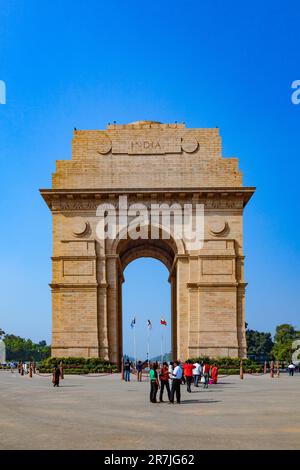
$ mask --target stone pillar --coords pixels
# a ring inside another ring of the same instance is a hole
[[[237,292],[237,326],[238,352],[238,356],[241,358],[247,358],[247,345],[245,327],[245,290],[247,285],[244,281],[244,263],[245,257],[241,255],[236,257],[236,279],[238,283]]]
[[[123,275],[119,270],[118,281],[118,352],[119,350],[118,355],[119,358],[118,363],[118,367],[120,367],[121,361],[121,359],[123,355],[123,338],[122,317],[122,285],[124,281],[124,279]]]
[[[83,241],[66,238],[58,239],[60,233],[66,224],[66,217],[61,214],[56,214],[54,228],[56,235],[54,242],[54,255],[52,259],[53,272],[52,289],[53,332],[52,339],[52,356],[63,357],[99,357],[99,352],[97,304],[96,252],[94,240]]]
[[[238,349],[238,354],[240,358],[247,358],[247,345],[245,327],[245,288],[246,284],[240,284],[237,289],[237,327]]]
[[[108,322],[108,343],[109,347],[108,352],[109,360],[114,363],[119,364],[120,360],[120,347],[119,349],[120,341],[119,337],[120,331],[120,326],[118,298],[119,288],[119,255],[107,255],[107,281],[108,285],[107,290],[107,300]]]
[[[177,282],[176,269],[177,269],[175,266],[174,270],[170,276],[171,292],[171,342],[172,356],[172,360],[176,360],[177,358],[177,307],[176,303],[177,293],[176,294],[177,288]]]
[[[188,291],[187,287],[189,272],[189,262],[188,257],[184,255],[185,256],[179,256],[177,260],[177,290],[176,288],[177,301],[177,355],[179,359],[186,359],[188,356],[188,331],[189,327],[188,320],[189,316],[188,305]]]
[[[98,329],[99,347],[99,356],[108,361],[109,356],[108,345],[108,331],[107,308],[107,290],[108,286],[106,276],[106,258],[101,254],[100,245],[101,244],[97,243],[97,279],[98,283],[97,304]]]

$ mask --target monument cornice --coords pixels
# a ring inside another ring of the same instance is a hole
[[[94,290],[98,288],[99,286],[100,285],[96,282],[90,283],[68,283],[60,282],[62,283],[57,282],[55,283],[50,283],[49,285],[52,290],[65,289],[90,289]]]
[[[244,288],[246,287],[248,283],[242,282],[238,282],[234,281],[230,282],[219,281],[221,282],[215,281],[208,282],[202,281],[198,281],[200,282],[187,282],[187,286],[189,289],[208,288],[237,288]]]
[[[126,189],[122,188],[114,189],[103,188],[99,189],[40,189],[40,193],[48,206],[52,211],[95,210],[102,201],[109,199],[111,203],[120,196],[126,195],[130,199],[145,200],[150,204],[157,200],[166,200],[171,199],[174,203],[174,198],[178,198],[181,202],[188,199],[195,203],[203,203],[206,209],[243,209],[251,198],[255,191],[255,187],[229,187],[231,188],[220,187],[216,188],[208,187],[206,188],[174,188],[158,189],[136,188]]]
[[[205,282],[199,281],[201,282],[187,282],[187,287],[191,289],[195,288],[204,287],[204,288],[209,287],[234,287],[234,288],[238,287],[239,283],[237,282],[223,282],[225,281],[217,282],[212,282],[214,281],[209,282]]]
[[[72,260],[76,261],[76,260],[80,261],[89,260],[97,260],[97,256],[95,255],[84,255],[78,254],[76,255],[65,255],[53,256],[51,257],[52,261],[68,260]],[[86,241],[85,239],[84,241]]]

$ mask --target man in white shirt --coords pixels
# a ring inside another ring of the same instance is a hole
[[[196,362],[193,364],[195,368],[193,370],[194,383],[195,387],[198,387],[199,380],[201,373],[202,368],[200,364],[197,362]]]
[[[290,376],[293,376],[294,374],[295,369],[295,365],[292,363],[290,363],[288,367],[288,371]]]
[[[180,388],[182,376],[182,369],[180,366],[180,362],[175,360],[174,365],[175,365],[174,369],[172,373],[172,380],[173,378],[172,385],[171,398],[170,402],[174,404],[174,397],[176,393],[176,400],[179,405],[181,396]]]
[[[170,391],[172,388],[172,380],[173,366],[174,364],[172,360],[169,364],[168,370],[169,374],[169,381]]]

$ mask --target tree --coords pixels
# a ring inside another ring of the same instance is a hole
[[[246,331],[247,349],[249,357],[253,357],[256,359],[260,359],[265,360],[269,359],[273,347],[273,343],[271,333],[265,332],[261,332],[247,329]]]
[[[0,328],[0,340],[3,338],[1,337],[5,335],[5,331]]]
[[[12,361],[39,361],[46,358],[50,356],[50,346],[47,346],[46,341],[40,341],[38,344],[34,343],[29,339],[25,339],[21,337],[10,334],[6,334],[4,338],[6,349],[6,356],[7,360]]]
[[[284,361],[288,362],[291,361],[292,355],[294,350],[292,345],[295,340],[300,338],[300,332],[295,330],[293,326],[289,324],[282,324],[277,326],[276,331],[274,339],[274,346],[272,350],[272,354],[273,354],[276,360]]]

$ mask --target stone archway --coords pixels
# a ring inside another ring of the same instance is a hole
[[[114,271],[116,274],[115,282],[117,295],[113,294],[113,306],[116,299],[116,308],[118,312],[117,321],[113,320],[114,316],[110,314],[110,320],[108,323],[109,344],[113,345],[113,338],[117,338],[115,345],[116,350],[110,350],[108,356],[120,360],[122,353],[122,284],[124,280],[123,273],[128,264],[139,258],[145,257],[157,259],[163,263],[169,272],[169,280],[171,288],[171,346],[173,357],[177,357],[178,348],[177,335],[177,283],[178,255],[184,255],[183,243],[180,241],[176,241],[171,238],[163,239],[151,240],[151,238],[134,240],[130,239],[116,239],[113,243],[111,249],[113,255],[117,261],[118,269]]]
[[[244,187],[236,158],[223,158],[221,152],[221,140],[218,129],[187,129],[184,124],[163,124],[151,121],[141,121],[125,125],[109,125],[106,130],[86,131],[74,130],[72,160],[57,161],[52,188],[40,191],[53,214],[53,278],[51,283],[53,320],[52,355],[65,356],[103,357],[117,363],[122,350],[120,324],[121,306],[121,286],[124,267],[132,260],[141,256],[151,255],[163,261],[170,271],[174,321],[173,348],[181,360],[200,355],[246,357],[245,324],[245,293],[243,239],[243,210],[256,188]],[[204,208],[204,242],[201,249],[191,250],[182,241],[150,240],[97,240],[97,207],[103,203],[112,205],[118,211],[119,197],[126,195],[130,203],[142,202],[148,207],[153,203],[202,204]]]

